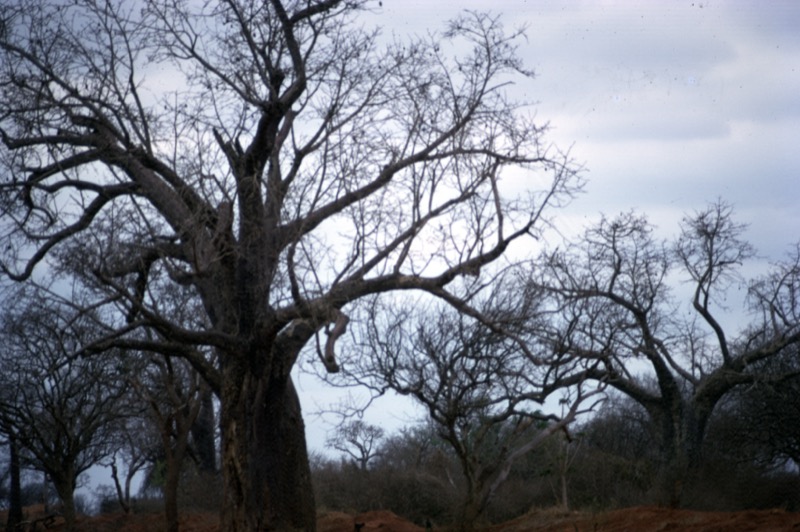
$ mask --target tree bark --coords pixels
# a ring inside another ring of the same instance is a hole
[[[180,475],[180,470],[183,456],[176,451],[174,454],[167,449],[166,468],[164,486],[164,496],[166,527],[167,532],[178,532],[179,528],[178,497],[178,491]]]
[[[305,430],[298,397],[290,377],[259,375],[236,361],[227,361],[223,371],[222,402],[222,443],[223,503],[220,529],[228,531],[292,530],[314,531],[316,527],[316,511],[305,439]]]
[[[702,442],[710,413],[710,409],[706,408],[701,411],[694,405],[681,402],[658,414],[662,418],[661,449],[662,460],[661,469],[662,487],[665,498],[662,503],[674,508],[680,507],[684,503],[686,489],[692,485],[697,478],[698,470],[702,463]]]
[[[118,469],[115,459],[113,459],[110,465],[112,473],[112,477],[117,495],[118,502],[126,515],[131,513],[129,491],[130,479],[131,475],[128,473],[126,476],[126,483],[124,492],[120,481]]]
[[[65,525],[64,530],[71,531],[75,529],[75,523],[76,515],[74,501],[75,480],[73,476],[68,474],[63,478],[53,478],[55,487],[62,504],[62,514],[65,520]]]
[[[484,505],[479,494],[470,494],[465,501],[463,505],[459,525],[459,530],[465,532],[470,531],[475,529],[477,521],[483,513],[483,509]]]
[[[9,431],[10,463],[9,462],[10,476],[9,499],[9,511],[6,526],[6,530],[15,530],[18,525],[22,522],[23,518],[21,488],[21,472],[19,452],[17,442],[13,432]]]
[[[565,448],[563,461],[560,465],[560,472],[559,472],[561,492],[561,505],[564,511],[569,511],[568,484],[568,478],[567,478],[569,463],[569,457]]]
[[[290,378],[271,383],[267,394],[265,431],[260,434],[265,437],[263,449],[265,454],[267,473],[267,482],[270,496],[269,515],[269,522],[278,529],[314,530],[316,526],[316,509],[305,437],[305,429],[298,396]]]
[[[487,476],[483,473],[477,473],[473,472],[471,478],[466,478],[466,491],[464,501],[461,508],[461,513],[458,525],[459,530],[464,531],[469,531],[474,530],[483,517],[486,509],[494,491],[493,487],[498,486],[494,482],[497,478],[497,474]]]

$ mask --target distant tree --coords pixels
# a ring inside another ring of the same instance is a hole
[[[513,289],[498,280],[490,298],[483,302],[473,301],[473,313],[477,320],[443,307],[433,307],[421,312],[419,304],[403,309],[382,309],[373,313],[367,325],[365,350],[372,356],[350,369],[355,380],[381,391],[390,389],[413,398],[425,409],[439,437],[450,445],[460,466],[465,488],[458,524],[463,530],[472,528],[484,513],[495,492],[508,476],[515,461],[539,446],[553,433],[565,430],[578,414],[591,410],[599,396],[598,389],[587,390],[576,384],[564,403],[567,407],[562,416],[542,413],[542,404],[555,393],[562,392],[561,378],[577,369],[563,361],[562,365],[539,347],[535,335],[523,332],[535,328],[535,322],[544,317],[536,313],[540,302],[537,295]]]
[[[468,12],[441,33],[390,44],[352,22],[357,11],[368,7],[367,0],[222,0],[207,2],[1,0],[0,49],[0,272],[20,282],[43,275],[65,249],[78,249],[53,271],[74,275],[97,293],[90,305],[107,328],[107,337],[84,347],[87,354],[117,347],[181,356],[190,361],[220,395],[224,499],[221,518],[224,530],[257,530],[265,527],[314,529],[315,521],[302,414],[290,374],[301,350],[317,335],[324,335],[321,363],[336,372],[334,345],[346,329],[350,307],[366,296],[398,290],[421,290],[449,301],[447,286],[461,275],[474,275],[501,256],[512,243],[536,234],[549,207],[561,205],[576,189],[578,168],[544,138],[545,129],[504,92],[510,82],[529,77],[515,51],[521,32],[504,33],[497,18]],[[188,290],[198,301],[197,321],[189,328],[163,308],[159,296],[165,288]],[[216,351],[219,367],[197,356],[199,346]]]
[[[741,396],[742,401],[739,412],[742,422],[746,422],[741,434],[747,442],[759,446],[761,450],[760,462],[777,468],[790,463],[795,470],[800,469],[800,430],[797,425],[800,421],[800,406],[797,399],[800,395],[800,378],[796,377],[775,383],[757,383],[755,387]]]
[[[626,462],[629,469],[641,469],[641,464],[650,463],[658,459],[658,450],[654,448],[654,427],[645,410],[635,401],[624,395],[612,394],[608,401],[596,414],[576,428],[583,442],[582,450],[597,452],[596,460],[607,461],[614,457]]]
[[[191,431],[200,412],[207,387],[198,374],[182,359],[173,360],[169,357],[153,355],[143,374],[132,377],[132,383],[136,392],[148,406],[150,414],[161,440],[164,462],[163,490],[167,528],[168,532],[177,532],[179,528],[178,503],[178,492],[180,476],[189,447]]]
[[[389,510],[419,524],[429,520],[439,523],[451,522],[460,487],[457,462],[450,448],[437,434],[429,423],[410,425],[381,439],[377,452],[365,472],[352,460],[329,458],[318,454],[312,466],[312,473],[321,505],[332,510],[367,511],[377,509]]]
[[[583,442],[581,438],[576,439],[570,433],[565,430],[554,435],[550,442],[550,445],[544,449],[546,454],[552,465],[551,470],[556,478],[556,488],[553,484],[553,490],[560,505],[566,512],[570,509],[569,482],[570,472],[576,460],[578,450]]]
[[[384,431],[379,427],[367,423],[362,420],[353,420],[343,424],[336,429],[333,435],[327,439],[326,446],[345,454],[354,460],[362,471],[367,471],[369,462],[377,456],[380,442],[384,436]]]
[[[729,288],[740,279],[737,269],[755,254],[751,245],[742,239],[744,227],[733,220],[732,209],[721,201],[683,219],[680,235],[671,246],[655,240],[646,218],[628,213],[613,219],[603,218],[597,226],[589,229],[580,241],[566,249],[546,254],[537,283],[561,297],[562,325],[551,335],[555,351],[597,362],[574,379],[597,378],[637,401],[648,413],[658,428],[662,475],[670,504],[680,504],[682,489],[701,462],[702,441],[711,415],[719,401],[738,386],[789,377],[796,369],[769,376],[759,371],[765,361],[796,351],[800,338],[800,247],[785,261],[775,264],[771,272],[749,284],[747,325],[736,334],[726,330],[721,316]],[[691,289],[689,311],[674,302],[669,278],[688,282]]]
[[[23,508],[28,506],[37,505],[42,505],[45,512],[51,512],[60,501],[58,494],[47,474],[37,470],[33,470],[30,466],[26,466],[23,470],[23,481],[21,493],[22,503]]]
[[[0,427],[9,430],[19,447],[20,459],[28,466],[45,473],[53,483],[63,506],[63,513],[69,530],[73,528],[75,519],[74,493],[79,475],[111,454],[114,447],[113,426],[122,415],[119,399],[126,393],[123,365],[110,359],[104,360],[75,357],[76,352],[91,332],[91,324],[73,317],[63,308],[47,299],[39,292],[19,295],[2,316],[0,363],[2,370],[0,378],[3,393],[0,397]]]
[[[386,436],[382,442],[376,460],[377,464],[400,470],[410,471],[421,470],[435,460],[437,454],[440,454],[442,444],[436,429],[428,419],[426,422],[401,428],[398,432]]]
[[[115,438],[117,444],[114,453],[101,464],[110,467],[116,498],[121,508],[127,514],[132,513],[132,496],[131,489],[133,480],[138,473],[156,460],[158,443],[153,441],[150,428],[143,415],[127,417],[120,425]],[[124,477],[120,472],[120,461],[123,467]]]

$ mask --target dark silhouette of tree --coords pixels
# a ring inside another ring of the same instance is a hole
[[[588,377],[601,380],[644,406],[659,431],[662,476],[670,504],[679,504],[683,488],[701,463],[701,447],[709,419],[719,401],[738,386],[789,376],[792,371],[769,377],[759,370],[760,363],[795,350],[800,342],[800,307],[797,296],[800,285],[800,248],[760,279],[750,282],[748,290],[749,324],[736,334],[725,329],[722,319],[727,291],[739,278],[737,268],[754,255],[753,248],[741,238],[744,227],[734,222],[731,208],[722,201],[683,219],[679,238],[670,246],[656,241],[646,218],[628,213],[613,219],[604,218],[597,226],[587,230],[582,240],[565,250],[548,254],[541,267],[542,278],[537,282],[561,297],[562,324],[552,336],[553,347],[566,355],[599,362],[574,377],[578,380]],[[676,274],[691,287],[690,308],[686,310],[676,304],[667,278]],[[649,381],[639,367],[649,368],[653,382]]]
[[[185,357],[220,397],[224,502],[220,521],[224,530],[314,529],[314,506],[301,411],[290,373],[302,347],[320,335],[320,364],[336,372],[334,345],[347,328],[349,308],[363,297],[395,290],[421,290],[456,304],[446,287],[462,275],[474,275],[501,256],[511,243],[536,233],[548,206],[560,205],[579,185],[574,164],[544,139],[544,129],[503,92],[513,79],[529,79],[515,52],[520,32],[504,33],[497,18],[470,12],[451,23],[444,33],[383,46],[378,34],[355,26],[354,15],[368,3],[361,0],[220,0],[208,3],[3,0],[0,39],[0,207],[0,272],[16,281],[35,279],[51,262],[56,273],[76,276],[94,299],[91,303],[108,334],[82,350],[86,355],[117,347]],[[165,291],[185,291],[196,299],[197,316],[187,326],[160,297]],[[505,185],[509,167],[531,172],[530,186]],[[198,347],[214,349],[219,365],[211,364]]]
[[[167,530],[171,532],[179,531],[178,506],[178,492],[181,470],[189,448],[191,431],[202,407],[202,398],[207,387],[198,374],[192,371],[183,359],[174,360],[156,355],[147,366],[144,375],[133,376],[133,386],[137,393],[148,406],[151,416],[160,436],[164,459],[164,482],[163,489]]]
[[[357,463],[361,471],[366,471],[370,461],[378,455],[379,444],[384,435],[383,429],[360,420],[353,420],[343,424],[336,429],[333,435],[326,442],[327,446],[348,456]]]
[[[9,457],[8,474],[9,478],[8,495],[8,513],[5,526],[7,530],[15,530],[23,521],[22,491],[21,482],[21,466],[18,445],[12,427],[4,426],[1,431],[7,436],[7,441],[9,449]]]
[[[660,460],[657,430],[646,411],[633,399],[612,390],[607,401],[592,417],[571,428],[571,434],[579,444],[573,457],[573,466],[568,472],[571,502],[578,506],[622,507],[637,506],[655,503],[653,490],[658,464]]]
[[[435,430],[430,424],[422,425],[413,424],[385,437],[379,442],[377,452],[365,472],[355,461],[338,458],[330,458],[317,454],[312,464],[312,472],[320,504],[332,510],[345,510],[361,512],[377,509],[389,510],[415,523],[423,523],[429,518],[440,524],[451,522],[456,505],[459,501],[459,468],[455,457],[448,444],[440,439]]]
[[[800,395],[800,352],[797,346],[781,355],[757,365],[760,378],[751,385],[738,390],[726,403],[723,422],[717,438],[724,441],[735,459],[749,461],[762,470],[771,471],[784,469],[797,470],[800,466],[800,403],[797,399]]]
[[[27,466],[43,472],[51,479],[61,501],[68,530],[73,528],[75,519],[74,493],[79,475],[100,462],[114,451],[114,425],[123,415],[121,398],[126,392],[123,364],[112,359],[91,359],[75,357],[74,353],[87,338],[89,324],[66,313],[65,309],[49,301],[40,293],[18,295],[13,308],[7,308],[2,318],[2,341],[0,386],[4,389],[0,402],[0,426],[9,430],[18,446],[19,457]]]
[[[118,431],[115,436],[116,446],[115,452],[102,464],[110,468],[116,496],[122,510],[127,514],[132,513],[132,497],[131,488],[134,477],[149,464],[155,461],[157,454],[157,444],[151,436],[144,412],[139,415],[127,417],[119,426]],[[124,477],[120,472],[120,461],[124,472]]]

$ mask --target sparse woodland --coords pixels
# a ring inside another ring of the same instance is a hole
[[[776,263],[764,266],[732,207],[720,199],[699,212],[687,212],[672,241],[659,241],[645,216],[632,212],[605,218],[569,242],[553,231],[561,209],[583,188],[582,165],[553,143],[528,102],[513,101],[505,90],[513,83],[535,83],[516,52],[525,35],[493,15],[467,12],[436,34],[392,40],[358,22],[367,0],[220,0],[216,1],[0,0],[0,443],[0,491],[11,531],[22,521],[21,507],[40,501],[62,514],[70,528],[87,503],[73,496],[90,466],[107,465],[113,478],[99,495],[101,511],[164,511],[170,531],[178,530],[180,509],[195,508],[219,512],[222,531],[315,530],[317,510],[389,509],[418,523],[463,529],[512,518],[534,507],[607,508],[644,503],[722,509],[782,507],[800,511],[800,242]],[[325,453],[309,453],[293,372],[301,366],[336,387],[356,387],[375,398],[391,392],[411,398],[420,408],[420,423],[394,434],[359,420],[354,409],[330,435]],[[136,473],[144,479],[138,493],[131,486]]]

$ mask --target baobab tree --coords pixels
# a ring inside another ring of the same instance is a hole
[[[550,207],[561,205],[580,185],[579,167],[544,138],[545,129],[505,93],[507,83],[531,80],[515,52],[520,31],[505,33],[496,18],[470,12],[449,24],[443,33],[384,45],[379,33],[353,24],[358,11],[368,7],[367,0],[220,0],[209,2],[80,0],[63,4],[40,0],[3,0],[0,39],[0,206],[0,271],[9,279],[29,282],[49,273],[71,276],[95,297],[89,303],[105,327],[106,335],[81,349],[86,356],[116,347],[184,357],[220,397],[221,412],[223,497],[221,520],[224,530],[314,529],[314,506],[301,411],[290,373],[301,350],[317,335],[320,364],[336,372],[335,341],[346,331],[349,308],[365,296],[396,290],[421,290],[459,306],[447,288],[459,276],[479,274],[515,241],[535,235]],[[194,320],[174,320],[175,309],[159,297],[165,291],[183,291],[196,301]],[[211,349],[218,364],[199,354]]]

